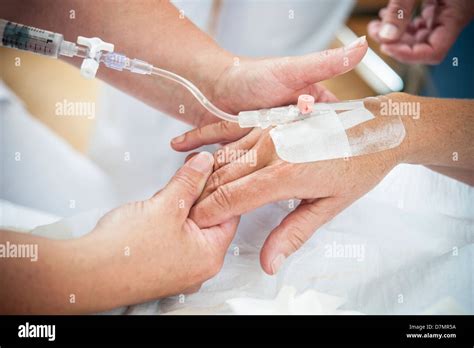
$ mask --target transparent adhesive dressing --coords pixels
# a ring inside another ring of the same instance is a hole
[[[270,135],[273,141],[277,154],[282,160],[292,163],[302,163],[341,158],[346,158],[378,152],[391,149],[400,145],[405,137],[405,127],[399,115],[393,115],[375,116],[371,110],[380,109],[380,103],[384,102],[385,96],[376,98],[368,98],[363,101],[355,101],[327,104],[318,104],[320,108],[327,110],[327,112],[292,123],[277,126],[270,131]]]

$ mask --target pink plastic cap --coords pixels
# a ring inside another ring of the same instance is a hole
[[[301,95],[298,97],[298,101],[297,106],[301,113],[303,114],[307,114],[312,112],[315,101],[314,97],[310,95]]]

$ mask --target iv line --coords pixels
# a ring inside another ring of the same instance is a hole
[[[176,74],[166,70],[155,67],[152,68],[151,74],[163,77],[178,83],[186,88],[198,101],[203,107],[211,113],[220,118],[227,121],[234,122],[234,123],[238,122],[238,116],[227,113],[223,111],[217,107],[205,97],[205,96],[193,83],[186,79]]]
[[[90,79],[95,78],[99,66],[102,62],[106,67],[120,71],[125,70],[139,74],[160,76],[173,81],[185,87],[207,111],[224,120],[237,123],[243,128],[258,127],[264,128],[293,122],[305,117],[317,116],[325,110],[315,110],[311,113],[303,112],[293,105],[269,109],[242,111],[237,115],[227,113],[217,107],[190,81],[172,72],[157,67],[138,59],[131,59],[122,54],[114,52],[114,45],[103,41],[99,37],[89,38],[78,36],[77,43],[66,41],[62,34],[52,32],[0,19],[0,46],[15,48],[54,58],[61,56],[84,58],[81,65],[81,74],[86,78]]]

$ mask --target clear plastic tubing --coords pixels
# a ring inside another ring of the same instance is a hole
[[[115,52],[110,52],[101,56],[101,62],[103,63],[109,68],[121,71],[125,69],[137,74],[154,75],[166,78],[179,84],[186,88],[199,102],[203,107],[211,113],[220,118],[227,121],[238,123],[239,119],[237,115],[233,115],[225,112],[218,108],[208,100],[202,92],[190,81],[176,74],[166,70],[152,66],[152,65],[144,61],[137,59],[131,59],[123,54]]]
[[[238,116],[227,113],[218,108],[208,100],[202,92],[190,81],[176,74],[166,70],[152,66],[152,65],[144,61],[137,59],[131,59],[123,54],[115,52],[112,52],[102,55],[101,61],[109,68],[121,71],[125,69],[130,71],[133,73],[148,75],[154,75],[166,78],[179,84],[186,88],[199,102],[207,111],[224,120],[238,123]]]
[[[186,79],[178,75],[166,70],[155,67],[152,68],[151,74],[163,77],[178,83],[187,89],[199,102],[203,107],[211,113],[220,118],[227,121],[238,123],[238,116],[227,113],[218,108],[208,100],[205,96],[193,83]]]

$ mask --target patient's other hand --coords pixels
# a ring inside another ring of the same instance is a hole
[[[185,164],[164,188],[148,200],[126,204],[110,212],[101,219],[92,233],[85,237],[91,239],[102,254],[107,254],[109,262],[104,266],[111,267],[110,280],[119,288],[125,304],[137,303],[170,295],[184,293],[197,288],[206,280],[217,274],[222,266],[225,254],[237,228],[239,218],[233,218],[212,227],[201,229],[188,216],[190,209],[201,193],[212,170],[213,158],[211,154],[204,152],[196,156]]]
[[[372,38],[381,43],[381,50],[401,62],[411,63],[437,64],[442,61],[464,27],[474,17],[474,2],[470,0],[452,0],[448,1],[432,0],[424,0],[421,15],[411,19],[416,0],[391,0],[388,5],[379,12],[380,20],[370,21],[368,28],[368,33]]]

